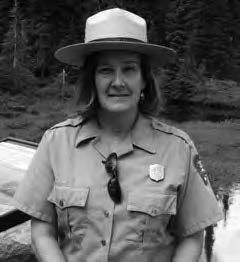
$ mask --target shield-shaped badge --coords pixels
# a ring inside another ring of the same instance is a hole
[[[204,168],[201,160],[198,154],[194,156],[193,161],[194,166],[198,173],[201,177],[205,184],[206,185],[208,185],[208,176],[207,172]]]
[[[164,166],[163,166],[159,164],[153,164],[149,166],[149,173],[151,180],[152,180],[156,182],[158,182],[164,179],[165,174],[164,173]]]

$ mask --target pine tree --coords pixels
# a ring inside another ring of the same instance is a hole
[[[215,1],[201,0],[183,0],[181,1],[171,1],[172,7],[171,11],[167,14],[167,26],[168,36],[167,36],[171,46],[177,50],[180,57],[184,59],[190,69],[192,68],[196,73],[196,70],[203,71],[210,76],[216,76],[220,77],[225,73],[231,59],[230,55],[231,43],[231,31],[234,23],[232,22],[230,9],[228,7],[228,1],[224,0]]]
[[[240,5],[239,1],[234,0],[231,0],[227,1],[227,10],[230,16],[230,20],[228,30],[229,41],[229,45],[228,49],[230,58],[229,61],[228,67],[226,69],[226,77],[230,77],[229,78],[237,81],[240,82],[240,32],[239,30],[240,26]]]
[[[223,0],[216,1],[210,0],[209,1],[205,0],[205,7],[203,19],[204,32],[203,34],[204,38],[204,42],[202,42],[202,51],[203,55],[206,59],[206,67],[211,76],[222,77],[228,65],[230,58],[229,53],[229,49],[231,42],[229,36],[229,29],[231,18],[228,11],[227,5],[227,1]]]
[[[2,48],[1,45],[3,43],[4,37],[9,28],[10,22],[9,11],[10,13],[11,7],[12,9],[13,1],[11,0],[1,0],[0,5],[0,53]]]
[[[194,13],[189,12],[189,6],[191,1],[186,0],[182,1],[176,0],[178,1],[171,1],[169,10],[166,16],[166,20],[165,24],[166,30],[166,38],[170,45],[177,53],[177,60],[175,64],[169,66],[165,71],[166,76],[169,80],[163,87],[163,92],[165,96],[168,109],[170,105],[181,101],[182,105],[193,95],[195,91],[194,80],[194,75],[199,75],[195,71],[195,59],[193,51],[190,45],[190,40],[192,41],[193,36],[194,32],[194,28],[196,21],[190,24],[188,19],[191,13],[193,19],[194,17]]]
[[[5,35],[2,46],[2,61],[0,69],[1,73],[0,79],[1,85],[1,89],[15,93],[21,92],[27,86],[34,84],[35,80],[31,73],[27,68],[25,64],[26,60],[25,56],[27,48],[26,42],[27,42],[25,31],[26,22],[22,16],[19,8],[20,0],[14,0],[11,12],[9,12],[10,22],[9,30]]]

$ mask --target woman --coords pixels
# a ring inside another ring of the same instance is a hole
[[[145,20],[129,12],[117,8],[100,12],[86,20],[85,43],[68,46],[57,51],[56,56],[60,61],[73,65],[80,65],[83,69],[79,99],[79,116],[59,124],[46,131],[25,177],[15,195],[16,207],[32,216],[32,239],[35,252],[40,261],[76,262],[81,261],[114,261],[118,262],[139,261],[190,262],[198,261],[202,248],[203,230],[208,226],[217,222],[222,216],[193,143],[185,133],[160,122],[151,116],[159,110],[159,94],[150,68],[155,64],[162,65],[172,60],[175,54],[172,49],[147,43]]]

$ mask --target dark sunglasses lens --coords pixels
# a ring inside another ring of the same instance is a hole
[[[117,177],[113,177],[109,180],[108,185],[108,191],[111,198],[115,203],[120,203],[121,201],[121,191],[119,183]]]
[[[115,153],[111,153],[108,157],[105,163],[105,167],[108,173],[113,173],[114,169],[115,171],[117,167],[117,154]]]

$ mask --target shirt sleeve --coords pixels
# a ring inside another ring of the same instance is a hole
[[[187,165],[187,169],[185,183],[180,190],[178,195],[179,199],[176,216],[174,220],[174,232],[180,237],[187,236],[202,230],[211,225],[215,223],[223,218],[222,211],[219,205],[211,187],[210,182],[208,178],[207,173],[203,166],[196,149],[193,143],[189,145],[189,161]]]
[[[47,222],[52,223],[55,212],[53,206],[47,199],[53,186],[54,180],[53,172],[51,166],[49,151],[49,131],[45,131],[47,132],[44,134],[36,152],[26,173],[23,180],[18,187],[15,194],[13,199],[16,208],[28,214],[33,217]]]

